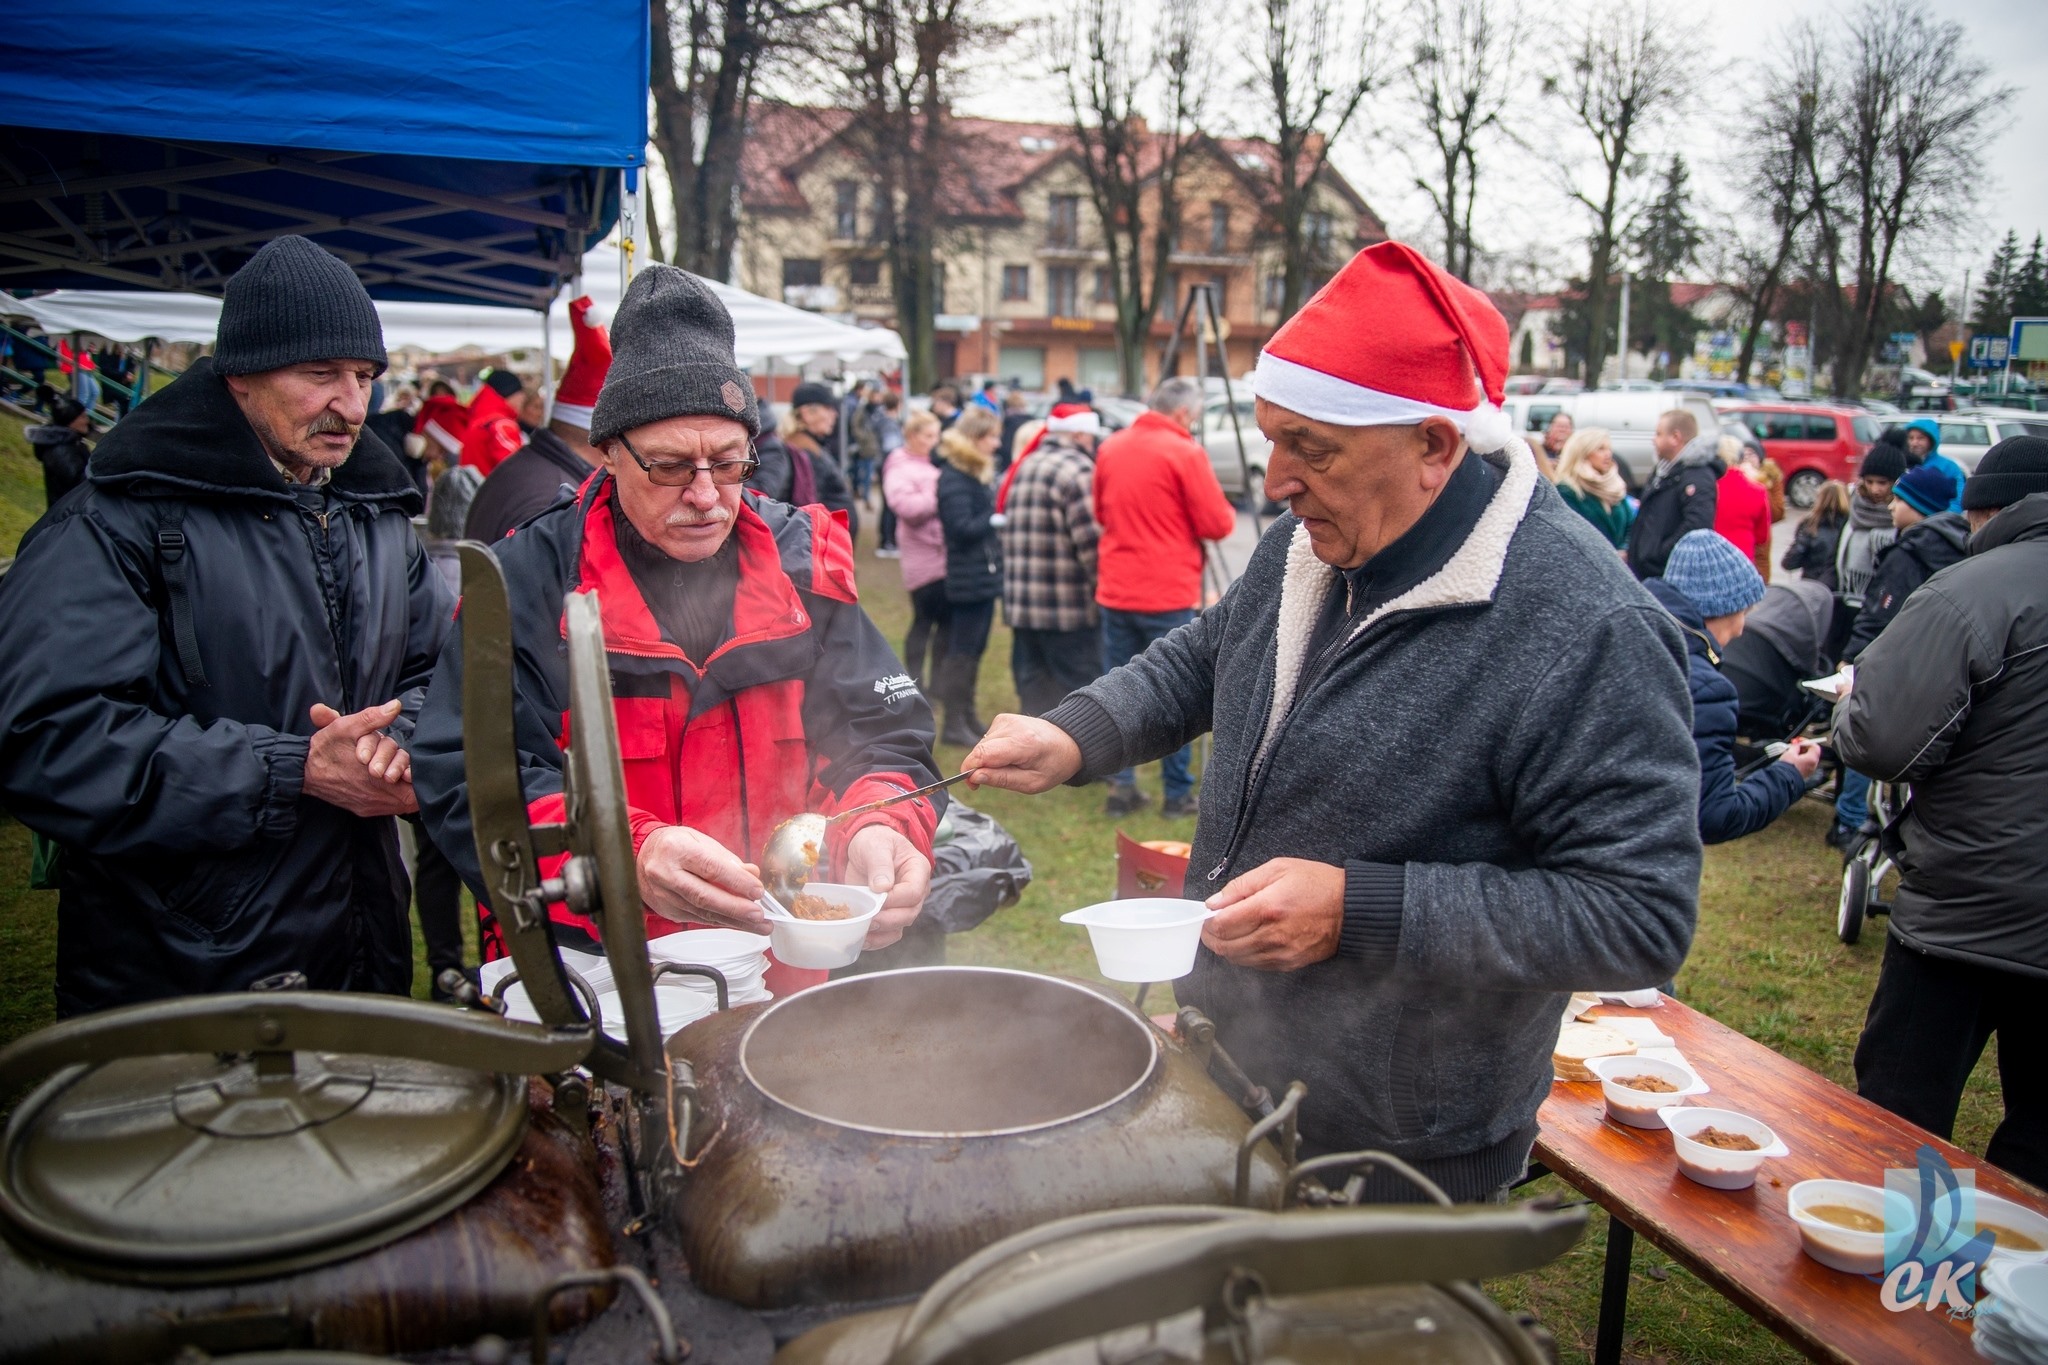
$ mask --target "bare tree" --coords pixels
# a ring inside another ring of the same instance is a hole
[[[1380,84],[1385,68],[1385,26],[1376,0],[1338,8],[1337,0],[1259,0],[1263,39],[1250,85],[1261,133],[1274,144],[1277,155],[1263,187],[1282,250],[1283,269],[1280,311],[1283,321],[1299,308],[1311,273],[1330,266],[1331,242],[1312,239],[1304,228],[1333,143],[1346,131],[1367,95]]]
[[[1692,92],[1691,59],[1682,35],[1672,32],[1656,10],[1633,0],[1616,0],[1593,9],[1566,55],[1564,75],[1547,79],[1545,87],[1562,97],[1573,118],[1595,143],[1598,162],[1591,185],[1567,171],[1568,194],[1593,216],[1585,314],[1590,323],[1585,344],[1584,380],[1588,387],[1596,385],[1606,358],[1606,317],[1612,302],[1612,275],[1633,214],[1633,185],[1649,168],[1643,149],[1668,115]]]
[[[1832,370],[1834,393],[1841,398],[1859,395],[1865,367],[1880,334],[1895,264],[1913,238],[1961,215],[1972,200],[1980,162],[1979,149],[2013,91],[1989,86],[1987,65],[1964,52],[1961,25],[1936,21],[1920,0],[1868,0],[1846,25],[1838,101],[1821,126],[1822,150],[1834,165],[1838,191],[1822,204],[1829,288],[1839,296],[1846,275],[1854,281]]]
[[[1074,137],[1102,233],[1117,310],[1116,331],[1120,384],[1127,395],[1143,391],[1148,336],[1171,278],[1168,267],[1182,224],[1181,176],[1193,148],[1212,72],[1205,0],[1165,0],[1147,44],[1135,41],[1134,0],[1074,0],[1051,64],[1065,85]],[[1155,212],[1143,212],[1148,193]]]
[[[840,54],[844,81],[856,112],[845,138],[871,179],[876,207],[876,236],[883,241],[890,270],[898,329],[908,351],[907,382],[916,391],[936,381],[935,323],[943,268],[937,249],[942,208],[940,186],[957,177],[961,158],[951,127],[950,100],[967,54],[1003,35],[999,26],[981,20],[971,0],[851,0],[840,10],[831,48]]]
[[[1414,184],[1429,198],[1444,239],[1444,268],[1470,283],[1476,263],[1473,224],[1479,174],[1478,155],[1482,142],[1499,130],[1510,106],[1514,60],[1525,36],[1523,14],[1515,0],[1422,0],[1409,75],[1409,101],[1428,143],[1429,174],[1417,174]]]
[[[1828,187],[1815,183],[1819,167],[1816,151],[1819,115],[1832,101],[1821,33],[1808,23],[1796,28],[1782,47],[1782,59],[1765,70],[1750,121],[1739,138],[1737,157],[1738,182],[1747,201],[1768,223],[1769,237],[1740,243],[1736,255],[1749,314],[1736,364],[1736,382],[1748,383],[1759,334],[1781,304],[1786,273]]]
[[[738,227],[737,190],[740,157],[755,85],[766,63],[831,0],[653,0],[650,9],[651,40],[650,87],[655,107],[653,138],[668,171],[674,231],[673,263],[717,279],[730,278]]]

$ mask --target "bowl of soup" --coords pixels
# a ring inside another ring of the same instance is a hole
[[[1993,1233],[1993,1247],[1987,1262],[2028,1263],[2048,1262],[2048,1216],[2019,1203],[1979,1191],[1974,1196],[1974,1212],[1978,1231]]]
[[[1886,1231],[1889,1226],[1902,1236],[1914,1226],[1914,1208],[1904,1194],[1878,1186],[1833,1179],[1816,1179],[1795,1183],[1787,1193],[1788,1213],[1799,1228],[1804,1253],[1827,1267],[1852,1274],[1879,1274],[1885,1270]]]
[[[1666,1127],[1672,1132],[1676,1159],[1681,1172],[1696,1182],[1717,1189],[1734,1190],[1752,1187],[1764,1159],[1789,1155],[1789,1149],[1768,1126],[1755,1118],[1726,1109],[1667,1107],[1659,1111]]]

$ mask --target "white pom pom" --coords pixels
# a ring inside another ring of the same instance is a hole
[[[405,454],[417,461],[424,458],[428,439],[421,433],[408,433],[404,439]]]
[[[1481,452],[1490,452],[1504,448],[1513,434],[1509,419],[1500,408],[1487,404],[1477,409],[1465,420],[1464,429],[1470,449]]]

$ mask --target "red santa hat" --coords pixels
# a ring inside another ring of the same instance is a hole
[[[469,427],[469,410],[457,399],[443,394],[426,398],[417,415],[413,430],[415,435],[430,438],[450,456],[459,452]]]
[[[1256,396],[1317,421],[1346,426],[1409,425],[1437,415],[1456,421],[1474,450],[1496,450],[1506,445],[1512,430],[1500,409],[1508,367],[1509,333],[1505,320],[1485,294],[1459,280],[1405,244],[1386,242],[1364,249],[1272,336],[1262,351],[1252,380]]]
[[[570,302],[568,309],[574,340],[572,355],[556,392],[550,417],[590,429],[595,404],[612,362],[612,347],[607,328],[591,316],[594,304],[590,297],[582,296]]]

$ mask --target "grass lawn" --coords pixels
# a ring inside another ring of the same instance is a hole
[[[1855,948],[1841,945],[1832,932],[1839,862],[1822,846],[1826,810],[1808,801],[1758,836],[1707,851],[1698,937],[1677,983],[1685,1000],[1839,1083],[1853,1084],[1850,1059],[1882,949],[1882,933],[1870,933]],[[1084,933],[1056,922],[1059,914],[1112,893],[1115,824],[1100,812],[1104,789],[1061,789],[1035,799],[988,791],[970,799],[1004,823],[1032,859],[1037,877],[1019,904],[951,944],[953,960],[1093,975]],[[1737,1363],[1796,1359],[1777,1340],[1641,1239],[1635,1254],[1628,1355],[1639,1361]],[[0,1043],[50,1019],[55,930],[54,895],[26,890],[29,839],[20,825],[0,818]],[[1567,1361],[1588,1359],[1594,1339],[1605,1217],[1596,1210],[1588,1235],[1573,1252],[1548,1268],[1488,1286],[1504,1303],[1536,1311],[1557,1335]],[[12,553],[15,540],[41,508],[40,474],[12,422],[0,420],[0,557]],[[874,559],[868,531],[858,560],[868,610],[891,638],[900,641],[909,617],[896,563]],[[1964,1097],[1956,1142],[1980,1155],[2001,1111],[1989,1052]],[[1008,673],[1009,633],[998,623],[981,673],[980,698],[984,715],[1015,705]],[[1194,822],[1158,817],[1156,764],[1140,780],[1155,799],[1149,811],[1120,822],[1134,838],[1190,837]],[[956,770],[962,751],[947,748],[940,754],[942,771]],[[416,994],[425,995],[424,968],[416,977]]]

